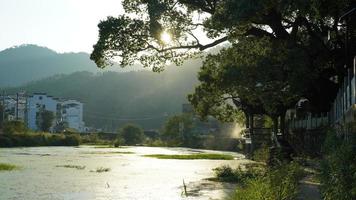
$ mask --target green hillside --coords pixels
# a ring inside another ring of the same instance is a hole
[[[20,87],[6,89],[8,93],[14,93],[17,91],[24,90],[29,94],[36,92],[45,92],[56,97],[63,97],[76,99],[84,103],[84,119],[87,125],[102,128],[108,131],[115,130],[121,125],[127,123],[137,123],[147,129],[156,128],[160,128],[163,122],[168,116],[180,112],[182,103],[187,102],[186,98],[187,94],[193,91],[194,86],[197,82],[196,74],[201,63],[198,61],[191,61],[180,67],[168,67],[163,73],[154,73],[150,71],[135,71],[122,73],[112,72],[104,72],[95,74],[91,72],[77,72],[67,75],[57,75],[37,81],[34,81]]]
[[[28,82],[37,80],[58,74],[68,74],[80,71],[89,71],[95,73],[99,71],[95,64],[89,58],[89,54],[85,53],[58,53],[48,48],[35,45],[22,45],[0,51],[0,87],[11,86],[18,86]],[[123,69],[119,67],[108,67],[106,71],[110,70],[119,71],[126,71],[134,69],[138,67],[132,67],[127,69]]]

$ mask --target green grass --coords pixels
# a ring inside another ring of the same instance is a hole
[[[86,166],[72,165],[57,165],[56,167],[71,168],[72,168],[76,169],[81,170],[85,169]]]
[[[16,169],[19,168],[15,165],[4,163],[0,163],[0,171],[11,171]]]
[[[211,154],[205,153],[207,154],[198,154],[180,155],[174,155],[158,154],[154,154],[144,155],[144,157],[148,157],[162,159],[175,159],[190,160],[199,159],[218,160],[232,160],[235,158],[231,155],[223,154]]]
[[[126,151],[111,151],[113,152],[107,151],[108,152],[104,151],[98,151],[96,152],[84,152],[84,154],[134,154],[134,152]]]

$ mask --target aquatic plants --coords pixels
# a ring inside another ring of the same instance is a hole
[[[204,153],[200,154],[192,154],[182,155],[176,154],[172,155],[162,154],[154,154],[144,155],[144,157],[148,157],[162,159],[180,159],[187,160],[200,159],[219,160],[232,160],[235,158],[231,155],[225,154],[223,154]]]
[[[6,163],[0,163],[0,171],[10,171],[14,170],[18,168],[18,166]]]
[[[112,169],[103,167],[99,167],[94,170],[89,171],[92,172],[101,173],[104,172],[108,172]]]
[[[79,169],[77,170],[82,170],[86,168],[86,166],[74,165],[57,165],[56,167],[70,168]]]

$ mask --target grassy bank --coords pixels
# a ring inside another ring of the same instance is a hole
[[[24,133],[4,134],[0,135],[0,147],[21,147],[44,146],[77,146],[81,144],[81,139],[79,135],[73,134],[62,134],[40,133],[26,132]]]
[[[231,155],[223,154],[198,154],[180,155],[176,155],[156,154],[150,154],[148,155],[144,155],[144,157],[148,157],[162,159],[176,159],[189,160],[200,159],[219,160],[232,160],[235,158]]]
[[[11,171],[16,169],[19,168],[15,165],[4,163],[0,163],[0,171]]]
[[[233,169],[227,166],[224,166],[214,169],[215,177],[209,180],[228,182],[233,182],[238,184],[234,194],[228,200],[259,200],[263,199],[268,200],[291,200],[297,198],[299,187],[299,182],[304,176],[304,170],[297,164],[292,162],[288,164],[284,164],[271,168],[263,166],[265,165],[251,166],[246,166],[246,169],[236,168],[238,169]]]

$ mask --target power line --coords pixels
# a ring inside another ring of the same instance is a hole
[[[87,114],[84,116],[97,119],[116,120],[114,121],[143,121],[156,119],[165,118],[169,116],[167,115],[155,116],[151,117],[137,118],[120,118],[110,117],[106,117],[95,115]]]

